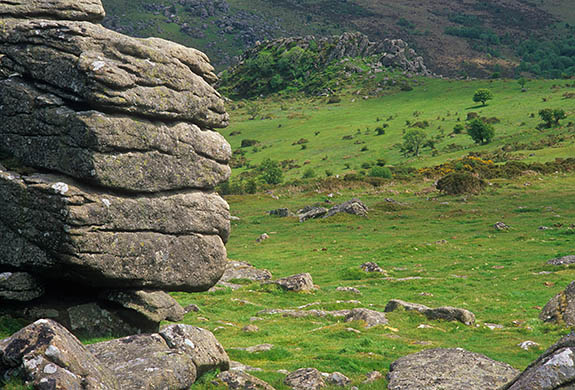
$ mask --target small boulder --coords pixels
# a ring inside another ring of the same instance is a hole
[[[268,211],[268,214],[273,216],[282,217],[288,217],[293,215],[288,208],[281,208],[277,209]]]
[[[567,255],[569,256],[565,256],[557,258],[552,259],[548,261],[547,260],[547,264],[552,265],[568,265],[575,264],[575,255]]]
[[[266,233],[264,233],[260,235],[256,240],[257,244],[258,243],[262,242],[270,238],[268,234]]]
[[[475,316],[471,311],[464,309],[446,306],[447,307],[431,308],[424,305],[402,301],[402,300],[393,299],[389,301],[385,308],[385,312],[392,312],[401,308],[408,311],[416,311],[424,315],[429,319],[433,320],[440,319],[448,321],[458,321],[466,325],[473,325],[475,322]]]
[[[249,374],[242,371],[225,371],[220,373],[217,377],[217,382],[220,382],[228,387],[229,390],[276,390],[267,383]]]
[[[360,267],[364,272],[373,273],[375,272],[380,273],[386,273],[385,270],[380,267],[377,263],[373,262],[365,262],[367,263],[363,263]]]
[[[4,272],[0,274],[0,300],[4,299],[24,302],[33,300],[43,295],[44,293],[44,289],[41,283],[31,274],[22,272]]]
[[[542,310],[539,317],[543,322],[563,323],[568,326],[575,326],[575,281],[572,281],[563,292],[562,291],[551,299]]]
[[[273,283],[288,291],[302,292],[313,291],[314,287],[313,279],[309,273],[303,273],[276,280]]]
[[[361,383],[372,383],[376,381],[380,380],[384,378],[383,374],[380,373],[382,372],[376,371],[372,371],[366,374],[366,379]]]
[[[528,351],[533,348],[538,348],[540,345],[534,341],[528,340],[518,344],[518,346],[522,349],[526,351]]]
[[[246,262],[232,260],[228,260],[225,271],[219,282],[228,282],[232,280],[241,279],[256,281],[264,281],[268,280],[272,278],[271,272],[266,269],[260,269],[256,268],[252,265]]]
[[[361,294],[360,290],[356,288],[352,287],[343,287],[341,286],[336,288],[336,291],[341,292],[351,293],[356,294]]]
[[[497,222],[494,224],[494,228],[499,231],[506,231],[510,229],[510,226],[509,226],[502,222]]]
[[[286,385],[291,387],[294,390],[318,390],[326,386],[326,383],[320,371],[314,368],[301,368],[287,375],[284,381]]]
[[[384,325],[388,324],[388,320],[386,318],[384,313],[368,309],[362,308],[355,308],[348,313],[345,318],[345,322],[358,321],[364,321],[366,325],[364,327],[369,328],[379,325]]]
[[[480,390],[496,390],[510,381],[517,375],[518,371],[507,364],[492,360],[483,355],[458,348],[454,349],[431,349],[402,357],[391,364],[388,376],[388,390]]]
[[[344,387],[349,385],[350,383],[351,385],[351,380],[346,376],[339,372],[333,372],[326,377],[326,381],[328,384],[340,387]]]

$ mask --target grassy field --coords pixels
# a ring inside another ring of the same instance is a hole
[[[466,200],[435,194],[418,195],[430,182],[392,183],[380,188],[340,188],[334,203],[358,196],[370,206],[369,218],[346,215],[300,223],[294,218],[279,218],[266,215],[267,210],[285,206],[293,210],[306,205],[325,201],[333,188],[305,194],[280,191],[278,200],[268,195],[228,196],[233,214],[242,218],[233,224],[233,234],[228,246],[229,258],[249,262],[260,268],[268,268],[277,278],[309,271],[320,289],[310,294],[284,292],[268,286],[248,284],[236,291],[229,290],[200,294],[174,294],[182,304],[197,303],[202,312],[187,315],[186,322],[213,330],[233,359],[264,370],[253,373],[282,390],[283,375],[277,369],[293,370],[302,367],[315,367],[326,372],[339,371],[350,377],[362,389],[381,389],[384,382],[369,385],[360,385],[365,373],[374,370],[387,371],[391,362],[404,355],[433,347],[460,347],[483,354],[522,369],[569,329],[560,326],[544,324],[537,319],[541,307],[574,278],[574,270],[544,265],[547,259],[573,253],[575,210],[572,205],[575,186],[575,174],[520,178],[514,181],[495,181],[486,194]],[[308,308],[331,310],[361,307],[382,311],[389,300],[395,298],[433,306],[449,305],[469,309],[477,315],[477,326],[469,327],[456,323],[427,320],[418,314],[403,312],[388,313],[389,326],[366,329],[359,323],[347,323],[331,318],[297,319],[258,315],[259,311],[268,308],[294,308],[316,302],[320,303]],[[420,280],[394,281],[363,273],[358,267],[365,261],[376,261],[394,278],[416,277]],[[274,347],[270,352],[252,353],[232,349],[270,342]],[[516,344],[528,340],[538,342],[541,348],[523,352]],[[361,295],[337,292],[337,286],[352,286],[361,290]],[[497,232],[492,225],[501,220],[512,227],[509,232]],[[241,328],[252,323],[261,329],[256,333],[244,333]],[[388,196],[404,204],[400,207],[392,206],[385,200]],[[271,238],[259,244],[255,239],[266,231]],[[502,324],[503,329],[490,330],[484,323]],[[214,388],[209,385],[195,385],[194,389]],[[426,329],[418,329],[419,324],[431,325]],[[552,230],[539,230],[539,226],[549,226]],[[358,334],[348,331],[349,327],[362,332]],[[342,303],[357,299],[362,303]],[[250,317],[264,318],[251,322]]]
[[[395,92],[363,100],[365,91],[348,91],[339,104],[326,104],[326,98],[281,99],[272,97],[256,102],[263,108],[257,120],[249,120],[247,105],[233,111],[231,125],[222,132],[235,150],[242,149],[251,166],[257,165],[265,158],[293,160],[300,167],[285,172],[288,179],[301,178],[305,170],[312,168],[318,177],[325,176],[325,170],[341,175],[360,170],[363,163],[375,163],[378,158],[385,158],[390,165],[418,167],[436,165],[472,152],[500,150],[505,147],[513,149],[512,154],[523,155],[525,161],[547,161],[557,157],[575,156],[574,126],[542,130],[535,129],[541,121],[538,111],[545,108],[563,108],[570,116],[564,123],[574,120],[575,100],[563,97],[575,93],[575,82],[568,80],[531,81],[527,85],[527,92],[521,92],[521,88],[515,80],[477,81],[454,81],[435,79],[421,79],[419,85],[409,92]],[[424,130],[429,138],[438,138],[436,156],[427,148],[420,157],[404,157],[399,150],[403,133],[410,128],[407,121],[412,124],[427,121],[430,125]],[[481,116],[501,120],[495,125],[496,135],[492,144],[477,146],[465,132],[459,135],[452,134],[455,124],[464,124],[468,114],[473,112]],[[479,106],[471,100],[477,88],[490,88],[496,97],[485,106]],[[536,142],[562,137],[566,139],[537,151]],[[243,139],[252,139],[261,142],[257,147],[240,148]],[[386,126],[384,135],[377,136],[375,128]],[[308,141],[304,148],[296,142],[303,138]],[[246,168],[234,170],[234,176],[240,175]],[[231,108],[243,106],[234,103]],[[519,148],[514,143],[523,144]]]

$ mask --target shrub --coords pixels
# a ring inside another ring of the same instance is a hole
[[[258,140],[252,139],[243,139],[241,142],[241,148],[244,148],[258,145],[260,143]]]
[[[377,158],[376,165],[382,167],[386,165],[387,161],[383,158],[379,158],[378,160]]]
[[[362,152],[367,151],[370,149],[366,146],[363,146],[360,151]]]
[[[476,119],[469,123],[467,130],[468,133],[475,143],[480,144],[487,144],[491,142],[495,134],[495,130],[493,126],[487,123],[480,119]]]
[[[478,194],[486,187],[486,183],[482,180],[468,173],[461,173],[457,172],[448,175],[440,179],[437,184],[437,189],[449,195],[472,194]]]
[[[456,124],[454,127],[453,132],[456,134],[461,134],[465,128],[462,124]]]
[[[393,177],[391,170],[389,168],[380,166],[377,166],[372,168],[369,172],[369,176],[372,177],[377,177],[381,178],[390,179]]]
[[[260,164],[259,169],[261,173],[260,177],[265,183],[273,185],[281,183],[283,179],[283,173],[280,167],[278,162],[267,158]]]
[[[299,145],[304,144],[309,142],[308,140],[304,138],[300,138],[299,140],[292,143],[292,145]]]
[[[325,173],[326,177],[330,177],[333,176],[333,171],[329,170],[325,170]]]
[[[367,162],[363,162],[365,163],[362,163],[361,168],[363,169],[367,169],[371,168],[371,163]]]
[[[475,112],[469,112],[466,119],[467,121],[478,118],[479,116],[479,114]]]
[[[385,129],[382,127],[376,127],[375,130],[377,136],[384,135],[385,133]]]
[[[341,98],[337,95],[331,95],[328,100],[327,103],[328,104],[332,104],[339,103],[341,102]]]
[[[310,178],[314,178],[316,175],[314,169],[310,167],[305,170],[302,177],[304,179]]]

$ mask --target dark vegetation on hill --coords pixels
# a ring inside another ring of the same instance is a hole
[[[372,41],[381,41],[387,38],[403,38],[423,56],[433,72],[452,76],[509,76],[524,72],[537,76],[554,78],[573,75],[575,63],[574,54],[575,13],[570,0],[530,2],[517,0],[457,2],[442,0],[431,2],[419,2],[380,0],[358,1],[292,0],[288,1],[272,0],[178,0],[134,0],[129,2],[118,0],[104,0],[108,16],[104,24],[114,29],[134,36],[159,36],[201,49],[209,55],[220,70],[232,64],[241,53],[259,41],[284,37],[314,35],[321,37],[349,31],[363,31]]]

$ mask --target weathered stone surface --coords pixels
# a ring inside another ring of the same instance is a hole
[[[105,15],[104,9],[100,0],[0,0],[0,16],[4,17],[27,18],[38,18],[76,20],[98,22],[103,20]]]
[[[319,218],[324,216],[328,213],[328,209],[327,209],[323,207],[312,207],[308,208],[304,208],[298,212],[299,222],[303,222],[309,219],[314,219]]]
[[[259,315],[275,315],[280,314],[284,317],[298,318],[313,317],[344,317],[348,316],[351,312],[351,310],[338,310],[334,311],[316,310],[315,309],[309,310],[282,309],[265,309],[257,313]]]
[[[572,281],[565,290],[562,291],[551,299],[542,310],[539,316],[540,319],[545,322],[551,322],[573,326],[575,325],[575,281]]]
[[[564,256],[559,258],[555,258],[548,261],[547,260],[547,264],[552,265],[568,265],[575,264],[575,255],[567,255],[569,256]]]
[[[90,302],[71,306],[65,305],[58,307],[54,303],[45,305],[43,311],[42,307],[32,308],[24,313],[29,314],[31,318],[38,317],[42,317],[42,311],[47,312],[51,307],[54,312],[54,319],[66,326],[74,334],[81,335],[85,337],[105,337],[144,332],[157,331],[159,324],[158,322],[145,321],[141,319],[137,321],[128,321],[124,312],[120,312],[104,306],[95,302]],[[34,311],[41,309],[40,312],[34,313]]]
[[[67,107],[64,100],[50,93],[40,90],[15,77],[0,82],[0,149],[6,150],[26,165],[57,171],[88,183],[119,190],[135,192],[152,192],[190,188],[212,188],[229,177],[230,169],[227,164],[231,155],[231,148],[225,139],[216,131],[203,131],[198,126],[184,122],[164,123],[115,114],[106,114],[96,111],[75,111]]]
[[[228,260],[226,264],[226,269],[219,282],[228,282],[232,280],[241,279],[256,281],[265,281],[270,280],[272,276],[271,272],[265,269],[259,269],[250,264],[245,262],[232,260]]]
[[[126,308],[132,310],[145,317],[147,320],[158,323],[164,320],[175,321],[181,321],[185,314],[184,309],[176,300],[166,293],[162,291],[136,290],[115,290],[105,292],[100,296],[106,300],[117,303]]]
[[[40,281],[31,274],[19,272],[4,272],[0,274],[0,300],[4,299],[8,300],[23,301],[31,301],[43,295],[44,289]]]
[[[368,207],[360,200],[355,198],[341,204],[334,206],[330,209],[326,215],[328,217],[335,215],[342,212],[354,215],[364,216],[364,217],[368,215]]]
[[[278,208],[280,209],[276,209],[268,211],[268,214],[271,215],[281,217],[286,217],[293,216],[293,213],[287,208]]]
[[[388,390],[459,390],[463,389],[470,390],[496,390],[510,381],[517,375],[518,371],[506,364],[492,360],[483,355],[459,349],[431,349],[400,358],[391,364],[388,376]]]
[[[207,58],[203,53],[159,39],[137,39],[118,34],[101,26],[85,22],[38,20],[21,20],[5,18],[0,33],[0,50],[5,56],[0,59],[0,66],[34,80],[36,84],[67,100],[102,111],[111,111],[170,121],[176,120],[190,122],[207,128],[226,127],[229,117],[225,112],[223,99],[208,82],[215,79]]]
[[[224,272],[226,253],[223,242],[229,234],[229,213],[226,203],[218,195],[198,192],[177,193],[173,195],[141,197],[117,196],[90,190],[62,177],[50,175],[21,176],[0,170],[0,196],[3,200],[0,205],[0,242],[11,242],[9,251],[0,259],[0,263],[14,268],[40,270],[60,278],[68,278],[94,286],[128,288],[149,287],[193,291],[204,290],[216,283]]]
[[[218,380],[227,386],[229,390],[275,390],[274,388],[265,382],[251,375],[241,371],[224,371],[217,376]]]
[[[344,387],[349,385],[350,383],[351,385],[351,380],[346,376],[339,372],[334,372],[329,374],[326,378],[326,382],[329,384],[340,387]]]
[[[95,390],[123,390],[111,371],[96,358],[71,334],[63,327],[57,323],[49,320],[39,320],[4,340],[0,341],[0,376],[15,374],[19,370],[26,380],[38,389]]]
[[[135,389],[182,390],[189,389],[196,379],[196,368],[192,359],[185,351],[170,348],[164,339],[158,334],[146,334],[144,335],[137,335],[90,345],[88,349],[107,367],[112,371],[120,384],[120,388],[128,390]]]
[[[346,315],[345,322],[358,321],[364,321],[366,328],[370,328],[379,325],[385,325],[389,322],[386,317],[384,313],[368,309],[362,308],[354,308]]]
[[[230,363],[228,355],[212,333],[204,329],[188,325],[177,324],[165,327],[160,332],[160,334],[171,348],[184,352],[191,357],[197,369],[198,377],[209,370],[219,369],[223,371],[228,370]]]
[[[386,273],[385,270],[380,267],[377,263],[373,262],[368,262],[361,264],[360,268],[365,272],[371,273],[375,272],[380,273]]]
[[[317,390],[322,388],[326,386],[325,380],[322,375],[317,369],[313,368],[301,368],[287,375],[284,381],[286,385],[291,387],[294,390]]]
[[[309,273],[303,273],[295,275],[276,280],[273,283],[288,291],[302,292],[311,291],[314,289],[313,279]]]
[[[402,300],[393,299],[389,301],[385,308],[385,312],[392,312],[401,308],[408,311],[416,311],[424,315],[429,319],[435,320],[436,319],[440,319],[448,321],[459,321],[466,325],[473,325],[475,322],[475,315],[469,310],[459,308],[449,307],[430,308],[424,305],[402,301]]]
[[[552,346],[536,360],[524,371],[512,381],[503,387],[501,390],[572,390],[575,382],[575,333],[565,336]]]

